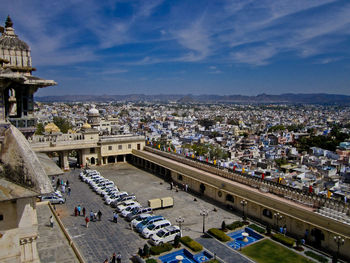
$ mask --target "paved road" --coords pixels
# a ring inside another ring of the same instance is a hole
[[[117,224],[111,222],[113,211],[111,207],[104,204],[102,198],[91,190],[88,185],[80,181],[78,177],[80,170],[74,170],[61,176],[66,181],[68,178],[72,190],[71,196],[67,198],[66,204],[56,206],[62,220],[66,228],[86,260],[86,261],[95,263],[102,262],[114,252],[121,253],[123,262],[129,262],[132,255],[137,253],[139,247],[143,247],[148,241],[142,238],[135,232],[130,229],[129,225],[124,219],[118,220]],[[147,206],[147,200],[160,197],[171,196],[174,198],[174,207],[162,210],[155,211],[155,214],[161,214],[175,224],[177,217],[182,216],[186,219],[183,225],[183,234],[196,238],[202,235],[202,218],[200,215],[200,210],[205,209],[209,211],[209,215],[206,219],[206,229],[213,227],[220,227],[223,219],[228,223],[238,220],[238,216],[217,207],[198,198],[194,201],[195,197],[183,191],[170,190],[168,185],[161,179],[155,176],[128,164],[116,164],[118,165],[105,166],[97,168],[103,176],[114,181],[120,189],[136,195],[138,200],[142,205]],[[103,215],[101,222],[90,222],[89,228],[86,228],[83,216],[75,217],[73,212],[76,205],[84,206],[89,214],[92,209],[95,213],[100,209]]]
[[[62,220],[74,242],[75,242],[87,262],[95,263],[102,262],[107,258],[110,258],[113,252],[120,252],[122,256],[122,262],[129,262],[130,257],[137,252],[138,248],[144,245],[146,240],[140,239],[136,233],[130,230],[129,226],[125,220],[118,220],[117,224],[110,221],[112,217],[113,209],[103,204],[101,197],[93,192],[88,185],[78,179],[79,170],[65,174],[62,178],[69,180],[72,191],[71,196],[67,198],[66,204],[62,206],[56,206],[60,214]],[[85,227],[84,216],[74,216],[74,207],[78,205],[86,208],[87,212],[91,210],[95,212],[99,210],[102,212],[102,221],[90,222],[89,227]]]

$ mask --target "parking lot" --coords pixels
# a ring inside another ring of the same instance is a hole
[[[78,246],[83,255],[88,262],[103,262],[105,258],[110,257],[113,252],[120,252],[122,255],[123,262],[129,262],[129,258],[136,253],[139,247],[143,247],[147,243],[147,239],[143,239],[139,234],[131,230],[128,222],[120,217],[117,224],[112,222],[112,217],[114,209],[109,206],[104,204],[102,198],[90,189],[88,184],[81,182],[78,177],[80,170],[73,170],[59,177],[65,181],[69,180],[72,191],[71,196],[67,198],[66,204],[56,206],[64,224]],[[180,216],[184,218],[184,222],[182,225],[182,231],[183,235],[188,235],[194,238],[201,236],[203,228],[203,218],[200,214],[202,209],[208,210],[208,215],[205,219],[205,228],[220,227],[223,220],[227,223],[237,220],[238,216],[217,207],[181,190],[176,192],[175,188],[170,191],[170,185],[158,177],[146,172],[126,163],[95,168],[106,178],[113,180],[120,190],[135,194],[138,200],[143,206],[147,206],[149,199],[161,198],[171,196],[174,200],[174,206],[170,208],[155,210],[153,214],[162,215],[174,225],[178,225],[175,220]],[[85,227],[84,217],[74,217],[74,206],[80,205],[86,208],[87,214],[91,211],[96,212],[99,210],[103,213],[101,222],[91,222],[88,228]]]

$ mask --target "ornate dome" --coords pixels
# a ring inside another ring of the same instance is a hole
[[[13,24],[11,19],[8,15],[5,25],[5,32],[1,35],[0,40],[0,48],[7,49],[17,50],[22,51],[30,51],[28,44],[18,38],[18,36],[14,33]]]
[[[95,116],[99,116],[99,112],[95,107],[97,106],[93,105],[92,104],[92,108],[88,111],[88,115]]]
[[[50,133],[56,133],[60,132],[60,130],[54,123],[51,123],[47,124],[44,128],[45,132]]]
[[[82,127],[82,129],[91,129],[91,125],[87,123],[84,123]]]

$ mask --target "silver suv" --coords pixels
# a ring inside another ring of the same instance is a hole
[[[41,196],[41,201],[48,201],[53,204],[62,204],[66,202],[65,198],[63,198],[53,195],[49,195],[45,196]]]

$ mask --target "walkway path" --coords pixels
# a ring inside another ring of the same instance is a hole
[[[37,207],[38,227],[39,237],[37,241],[37,247],[39,255],[40,261],[43,263],[53,263],[57,262],[64,263],[77,263],[79,262],[77,258],[60,228],[56,220],[54,220],[54,225],[52,229],[49,225],[49,219],[52,214],[49,206],[45,203],[37,203]]]
[[[201,237],[196,239],[196,241],[203,245],[204,247],[212,253],[214,253],[221,259],[225,262],[228,263],[250,263],[255,262],[245,257],[234,250],[223,244],[214,238],[207,238]]]

